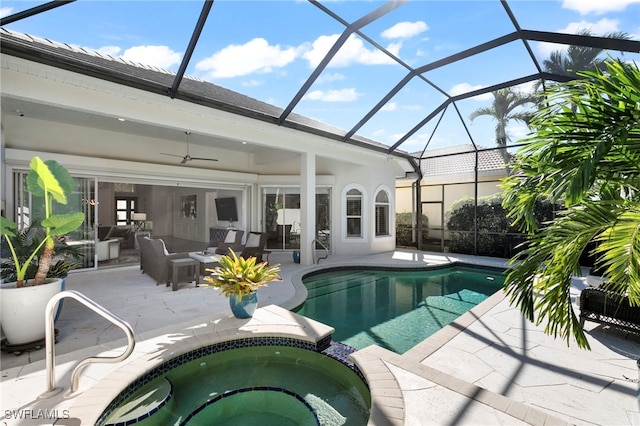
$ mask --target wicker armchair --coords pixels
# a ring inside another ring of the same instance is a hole
[[[241,242],[244,231],[242,230],[228,230],[228,231],[223,241],[210,241],[210,245],[206,251],[212,254],[227,254],[230,249],[237,251],[241,250],[243,246]]]
[[[640,333],[640,307],[631,307],[628,298],[599,288],[585,288],[580,295],[580,322],[583,327],[586,320],[603,324],[607,324],[633,332]]]
[[[156,286],[162,283],[168,285],[171,277],[169,276],[170,272],[169,263],[169,259],[189,258],[188,252],[178,253],[169,253],[166,249],[164,242],[160,239],[151,239],[140,235],[138,239],[140,250],[140,268],[142,272],[147,274],[156,280]]]
[[[246,259],[250,257],[256,257],[257,260],[261,262],[264,261],[262,256],[266,255],[268,262],[268,257],[271,252],[265,249],[268,238],[268,234],[260,232],[250,232],[248,236],[247,240],[245,244],[241,249],[239,256]]]

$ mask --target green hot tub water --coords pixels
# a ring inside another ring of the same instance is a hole
[[[446,268],[423,270],[340,269],[317,273],[302,279],[309,292],[308,298],[297,313],[335,327],[333,340],[360,349],[375,344],[400,354],[405,352],[454,320],[502,288],[504,276],[500,270],[458,266],[452,266]]]
[[[315,426],[366,425],[369,417],[370,403],[370,393],[363,381],[347,366],[324,354],[287,346],[257,346],[238,349],[230,349],[196,359],[176,367],[146,384],[121,404],[104,423],[115,424],[135,419],[137,425],[208,425]],[[157,409],[151,406],[159,403],[161,408]],[[145,411],[153,413],[146,417]]]

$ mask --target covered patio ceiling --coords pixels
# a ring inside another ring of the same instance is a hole
[[[129,15],[143,8],[145,15],[139,16],[139,45],[168,47],[180,57],[167,66],[171,77],[164,86],[146,86],[115,69],[98,69],[57,61],[54,65],[134,87],[157,92],[170,98],[202,103],[186,87],[192,75],[273,106],[260,111],[234,102],[212,102],[209,106],[317,134],[411,160],[419,158],[428,146],[471,144],[475,149],[494,146],[493,123],[469,123],[469,112],[492,101],[486,95],[501,88],[542,86],[575,78],[570,75],[545,71],[543,52],[565,49],[570,45],[601,49],[607,54],[640,63],[637,20],[625,39],[605,37],[600,34],[570,34],[553,16],[560,2],[506,1],[460,1],[316,2],[272,1],[250,2],[87,2],[71,0],[42,3],[4,2],[5,7],[14,3],[18,6],[0,20],[3,29],[28,34],[85,51],[102,48],[98,39],[62,30],[67,26],[76,25],[117,38],[118,21],[110,29],[101,18],[102,7],[109,7],[108,18]],[[265,62],[254,74],[245,71],[264,59],[257,56],[247,58],[233,76],[225,74],[219,63],[231,49],[243,47],[266,40],[263,50],[288,51],[299,60],[306,58],[309,66],[293,68],[293,59],[286,65]],[[22,111],[47,119],[113,129],[113,120],[72,111],[55,110],[43,105],[23,104],[17,99],[3,99],[3,110]],[[140,123],[127,128],[144,136],[184,141],[184,129],[165,129]],[[262,17],[281,30],[276,39],[252,29]],[[219,139],[214,145],[233,150],[255,151],[266,148]],[[547,12],[548,19],[534,21],[532,10]],[[46,63],[52,60],[40,52],[28,58]],[[110,58],[130,61],[125,54],[104,54]],[[407,35],[409,27],[422,38],[419,42]],[[21,54],[3,45],[2,53]],[[194,137],[191,144],[212,144]],[[326,86],[330,80],[345,82],[341,85]],[[631,16],[640,9],[630,3]],[[325,47],[313,48],[322,42]],[[448,79],[459,74],[458,80]]]

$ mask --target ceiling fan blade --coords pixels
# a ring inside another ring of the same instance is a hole
[[[177,157],[183,158],[183,156],[181,155],[172,154],[168,153],[161,153],[159,154],[165,155]]]
[[[192,157],[189,158],[192,160],[196,160],[213,161],[219,161],[218,159],[210,158]]]

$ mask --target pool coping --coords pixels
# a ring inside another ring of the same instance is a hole
[[[372,406],[368,426],[395,425],[404,425],[404,400],[401,387],[388,366],[391,365],[412,373],[443,387],[510,416],[525,423],[536,426],[553,425],[569,425],[572,424],[549,414],[544,411],[514,400],[423,364],[422,361],[441,348],[457,335],[463,332],[474,322],[505,299],[506,295],[502,291],[498,291],[482,302],[446,326],[403,354],[398,354],[376,345],[372,345],[354,353],[350,356],[368,380],[372,399]]]
[[[360,371],[367,382],[371,396],[371,408],[368,426],[405,425],[405,404],[403,392],[390,367],[394,366],[417,375],[522,421],[535,425],[568,423],[539,410],[518,402],[422,364],[423,361],[504,299],[503,291],[498,291],[442,329],[401,355],[374,345],[352,353],[349,357]],[[290,276],[295,292],[284,304],[262,306],[255,312],[268,312],[289,320],[299,317],[305,319],[304,323],[289,328],[282,324],[251,324],[250,320],[238,321],[230,317],[210,318],[194,321],[191,327],[187,326],[190,334],[177,339],[174,333],[171,337],[175,342],[159,350],[145,353],[113,372],[78,396],[72,407],[75,417],[94,424],[113,399],[130,383],[164,362],[180,355],[208,345],[250,337],[287,337],[312,341],[324,333],[333,333],[333,328],[297,314],[289,310],[301,305],[307,297],[307,290],[302,281],[303,276],[331,269],[366,268],[374,266],[360,262],[354,262],[338,265],[317,265],[298,271]],[[413,270],[438,269],[456,265],[505,269],[504,266],[462,261],[450,261],[442,263],[407,266],[395,264],[375,264],[376,268],[408,269]],[[206,327],[217,321],[227,321],[229,328],[211,331]]]

